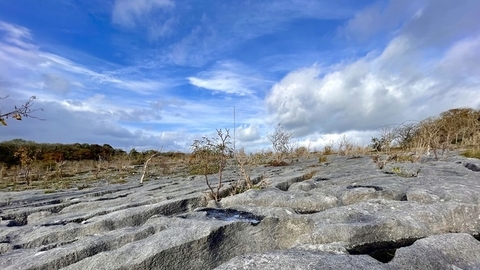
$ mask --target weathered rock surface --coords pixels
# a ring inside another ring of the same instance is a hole
[[[218,203],[206,202],[204,194],[207,188],[203,177],[165,178],[149,181],[141,185],[134,182],[122,185],[113,185],[81,190],[68,190],[46,195],[41,191],[28,191],[13,193],[0,192],[0,269],[288,269],[480,269],[480,242],[476,240],[480,234],[480,172],[471,169],[480,166],[478,160],[464,158],[453,153],[439,161],[427,161],[423,163],[390,163],[380,171],[369,157],[350,157],[328,156],[328,163],[318,163],[317,159],[301,160],[285,167],[259,167],[251,175],[270,184],[263,190],[253,189],[237,195],[224,198]],[[227,183],[239,178],[232,167],[226,174]]]

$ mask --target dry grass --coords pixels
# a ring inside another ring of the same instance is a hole
[[[480,150],[478,147],[477,149],[473,148],[471,149],[469,149],[461,154],[462,155],[466,157],[480,159]]]
[[[328,158],[327,157],[322,155],[323,156],[320,156],[318,160],[319,160],[319,163],[323,163],[328,162]]]
[[[105,183],[116,184],[122,184],[131,181],[139,181],[141,174],[141,166],[130,165],[131,162],[127,155],[122,159],[118,157],[109,161],[104,160],[100,161],[87,160],[79,161],[64,161],[61,163],[49,162],[41,162],[37,161],[32,164],[28,176],[31,183],[27,186],[26,176],[23,168],[19,165],[8,168],[3,164],[0,164],[0,190],[7,191],[18,191],[32,189],[36,189],[55,190],[69,188],[77,188],[82,189]],[[186,174],[187,169],[186,158],[174,156],[169,157],[159,156],[152,159],[148,166],[148,172],[145,176],[145,180],[153,177],[177,174]]]

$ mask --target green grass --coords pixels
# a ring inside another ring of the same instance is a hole
[[[473,158],[475,158],[480,159],[480,149],[470,149],[465,152],[460,155],[462,155],[466,157]]]

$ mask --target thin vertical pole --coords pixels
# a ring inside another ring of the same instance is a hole
[[[235,146],[236,140],[235,142],[236,130],[236,122],[235,124],[236,119],[235,106],[233,108],[233,122],[234,126],[233,129],[234,133],[233,138],[234,143],[233,141],[233,148],[235,154]]]

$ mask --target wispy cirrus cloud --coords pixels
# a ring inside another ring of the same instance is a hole
[[[274,82],[267,80],[257,73],[251,70],[246,66],[239,63],[228,61],[223,61],[218,63],[210,70],[201,72],[196,76],[187,78],[190,84],[203,89],[242,96],[246,96],[265,91],[266,88]]]
[[[189,25],[189,31],[179,39],[174,41],[170,50],[162,51],[162,56],[168,54],[167,59],[177,65],[200,67],[214,60],[218,54],[232,52],[245,42],[263,36],[281,31],[290,23],[303,19],[332,20],[344,19],[354,14],[352,2],[305,0],[282,0],[280,1],[237,1],[226,4],[216,4],[206,7],[202,2],[192,3],[192,9],[181,9],[179,4],[177,11],[183,16],[194,17],[195,25]],[[201,11],[197,13],[189,13],[193,9]]]
[[[4,32],[5,35],[3,40],[8,43],[12,44],[25,49],[36,49],[36,46],[35,46],[28,41],[32,40],[30,30],[27,29],[27,28],[13,24],[11,24],[4,22],[0,21],[0,31]]]
[[[170,0],[138,0],[134,1],[126,0],[116,0],[113,7],[112,14],[112,22],[124,28],[131,30],[145,29],[150,39],[154,40],[171,32],[175,24],[176,20],[167,12],[175,7],[175,3]]]
[[[155,133],[144,132],[138,133],[141,129],[127,123],[143,122],[147,123],[160,121],[164,114],[168,114],[168,104],[161,108],[150,106],[156,98],[153,97],[166,86],[164,82],[146,78],[137,79],[138,74],[131,76],[127,73],[117,72],[111,69],[112,65],[108,64],[98,70],[93,67],[78,63],[60,55],[44,51],[36,44],[29,29],[0,21],[0,80],[1,84],[0,95],[11,95],[8,99],[2,100],[2,107],[7,108],[22,104],[28,96],[37,95],[35,108],[45,108],[39,117],[47,120],[42,122],[31,119],[26,119],[28,128],[50,134],[45,136],[35,133],[35,140],[54,142],[79,142],[110,141],[114,145],[121,147],[138,134],[136,139],[155,146]],[[13,121],[9,126],[7,133],[2,133],[1,139],[24,136],[31,133],[25,131],[25,127]],[[64,134],[68,131],[70,135]]]

